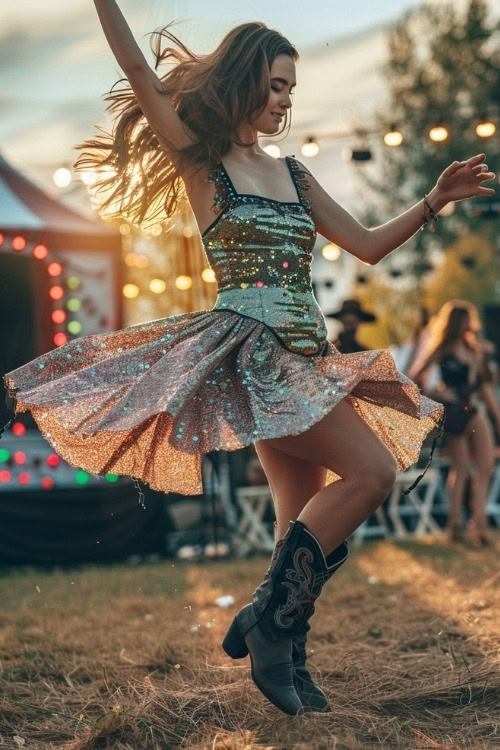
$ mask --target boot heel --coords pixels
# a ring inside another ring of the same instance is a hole
[[[248,653],[248,649],[237,624],[236,617],[232,623],[223,641],[222,646],[226,653],[232,658],[236,659],[245,657]]]

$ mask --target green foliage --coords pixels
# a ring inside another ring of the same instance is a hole
[[[374,214],[380,224],[407,209],[429,192],[444,169],[454,160],[462,160],[478,153],[486,153],[486,162],[491,170],[498,172],[500,149],[498,133],[487,139],[480,139],[474,131],[478,120],[485,115],[497,119],[500,94],[500,23],[488,20],[489,9],[485,0],[469,0],[468,6],[462,13],[454,4],[424,5],[408,12],[389,35],[389,60],[385,71],[389,87],[389,104],[384,110],[375,113],[376,126],[383,130],[393,123],[399,126],[404,136],[403,145],[395,148],[384,146],[377,154],[377,173],[355,167],[366,189],[362,195],[369,197],[362,220],[367,225],[373,225]],[[425,269],[426,256],[434,240],[444,248],[465,233],[472,232],[492,237],[498,231],[500,218],[485,220],[473,212],[480,202],[495,201],[495,197],[489,199],[479,198],[457,202],[453,216],[440,219],[435,235],[427,229],[416,234],[408,244],[409,270],[419,278]],[[442,143],[433,143],[428,136],[429,128],[440,122],[445,123],[449,131],[449,138]]]
[[[438,310],[447,299],[465,299],[471,302],[481,309],[483,304],[495,302],[498,298],[498,280],[492,271],[494,267],[494,257],[492,244],[488,239],[481,235],[470,234],[460,238],[448,248],[443,263],[431,277],[426,285],[424,295],[427,306],[432,310]]]

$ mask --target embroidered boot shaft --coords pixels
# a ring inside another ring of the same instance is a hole
[[[253,594],[252,603],[244,606],[236,616],[223,642],[223,649],[234,658],[242,658],[250,652],[252,671],[252,678],[257,686],[270,701],[287,713],[296,714],[306,710],[295,688],[292,658],[292,644],[294,634],[304,632],[307,627],[307,621],[314,611],[314,603],[320,593],[323,583],[347,559],[348,549],[344,541],[329,557],[330,566],[315,536],[300,521],[291,521],[285,536],[276,546],[266,578]]]

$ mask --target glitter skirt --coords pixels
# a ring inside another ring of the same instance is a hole
[[[113,473],[141,480],[156,490],[192,495],[202,494],[201,455],[216,450],[234,451],[256,441],[302,433],[326,415],[341,399],[346,399],[394,454],[400,471],[417,462],[423,441],[429,432],[443,422],[443,406],[421,395],[417,385],[397,370],[392,355],[384,349],[342,355],[327,340],[318,355],[308,356],[290,351],[273,329],[257,319],[223,309],[185,313],[103,334],[83,336],[45,354],[5,375],[9,406],[16,412],[31,411],[44,437],[68,464],[98,475]],[[327,473],[326,484],[340,478],[333,471]]]

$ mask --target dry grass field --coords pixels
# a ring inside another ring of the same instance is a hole
[[[328,693],[334,712],[293,717],[281,713],[262,696],[249,677],[249,659],[233,662],[220,648],[221,640],[237,608],[246,602],[268,566],[267,556],[196,564],[169,560],[136,565],[86,566],[64,570],[13,569],[0,571],[0,750],[64,748],[68,750],[162,750],[178,748],[197,750],[254,750],[266,748],[293,750],[365,750],[372,748],[459,750],[500,748],[500,546],[480,549],[430,539],[417,542],[374,541],[352,550],[350,560],[326,586],[317,604],[309,640],[312,674]],[[236,604],[224,609],[214,603],[218,595],[233,594]]]

